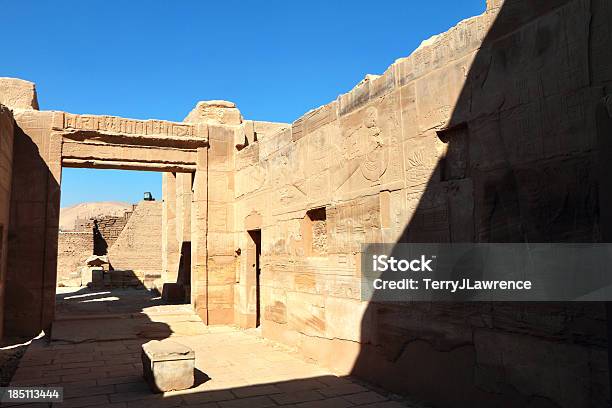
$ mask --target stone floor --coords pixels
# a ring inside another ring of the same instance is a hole
[[[325,369],[305,361],[290,349],[259,337],[257,331],[245,331],[229,327],[205,327],[187,305],[165,305],[151,292],[133,289],[104,291],[73,290],[62,288],[62,293],[58,294],[57,318],[50,341],[36,340],[27,350],[12,381],[12,386],[49,385],[64,387],[64,402],[58,407],[172,407],[176,406],[233,408],[284,407],[328,407],[339,408],[356,406],[393,408],[391,407],[413,406],[375,391],[371,387],[352,378],[338,377]],[[153,338],[160,339],[169,337],[194,349],[196,354],[196,386],[189,390],[159,394],[152,394],[142,379],[141,344]]]

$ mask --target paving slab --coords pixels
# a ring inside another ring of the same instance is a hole
[[[260,337],[256,331],[247,331],[227,326],[205,326],[187,305],[165,305],[151,298],[151,293],[144,293],[133,290],[111,290],[103,295],[110,299],[118,297],[123,300],[116,309],[110,303],[118,300],[100,300],[97,308],[81,305],[73,298],[64,303],[59,320],[55,322],[50,340],[41,339],[32,343],[26,352],[12,380],[11,385],[43,385],[64,387],[65,401],[57,407],[164,407],[185,406],[236,407],[349,407],[367,404],[371,406],[415,406],[393,396],[387,395],[353,378],[336,376],[327,369],[305,361],[295,351]],[[195,385],[189,389],[158,394],[152,393],[143,378],[140,346],[151,339],[150,335],[159,324],[166,325],[164,336],[195,351]],[[134,296],[134,303],[130,307],[129,297]],[[89,300],[98,294],[80,298]],[[59,296],[71,297],[68,291]]]

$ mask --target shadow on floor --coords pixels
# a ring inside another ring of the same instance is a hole
[[[82,289],[72,290],[64,289],[58,295],[58,304],[62,310],[54,324],[50,341],[40,340],[32,344],[23,358],[11,386],[60,386],[64,388],[65,401],[57,407],[172,407],[176,406],[237,407],[272,407],[276,406],[325,407],[379,406],[389,408],[407,406],[422,406],[383,392],[352,378],[335,376],[327,370],[306,362],[292,350],[236,328],[216,326],[205,326],[187,305],[165,305],[150,291],[128,289],[101,291]],[[159,394],[152,393],[142,377],[141,345],[149,340],[168,338],[194,349],[196,356],[195,385],[189,390]],[[131,308],[122,306],[121,302],[129,303],[133,299]]]

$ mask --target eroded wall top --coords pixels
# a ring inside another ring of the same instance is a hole
[[[0,77],[0,103],[14,109],[39,109],[35,85],[33,82],[28,81],[16,78]]]

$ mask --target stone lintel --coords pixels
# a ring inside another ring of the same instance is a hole
[[[87,168],[110,169],[135,170],[168,172],[185,173],[191,173],[196,171],[196,165],[181,164],[128,161],[106,160],[85,159],[65,158],[62,161],[62,166],[72,168]]]
[[[160,143],[164,145],[171,144],[192,143],[200,146],[206,144],[208,139],[208,127],[206,123],[193,123],[173,122],[153,119],[143,120],[125,118],[114,116],[92,115],[79,115],[54,110],[53,115],[52,126],[54,130],[64,132],[66,137],[84,139],[97,136],[139,141],[139,145],[150,143],[154,145]]]

